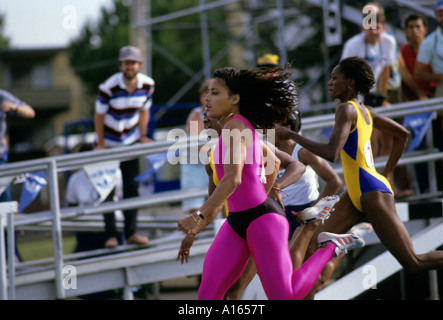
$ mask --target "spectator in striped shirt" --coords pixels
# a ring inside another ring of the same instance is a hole
[[[145,143],[153,142],[147,136],[149,116],[149,110],[151,106],[155,83],[153,79],[146,75],[141,73],[142,59],[140,50],[132,45],[121,48],[119,55],[119,66],[120,72],[113,75],[100,85],[95,108],[95,129],[97,136],[96,150],[114,147],[131,145],[138,142]],[[138,189],[138,184],[134,179],[139,173],[139,159],[131,159],[120,164],[123,181],[123,199],[139,196]],[[146,237],[136,233],[137,221],[137,209],[124,210],[125,225],[124,230],[126,243],[145,244],[150,240]],[[118,245],[117,235],[109,237],[105,243],[105,247],[114,247]]]

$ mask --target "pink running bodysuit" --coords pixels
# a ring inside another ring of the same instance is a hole
[[[228,220],[223,225],[214,240],[206,255],[203,267],[202,281],[199,289],[198,298],[210,300],[223,299],[226,292],[242,273],[251,254],[254,259],[261,282],[268,299],[278,300],[289,299],[303,299],[312,288],[325,265],[335,255],[335,245],[331,241],[325,248],[317,250],[299,269],[294,271],[288,245],[288,240],[289,225],[284,213],[278,213],[279,209],[272,204],[273,200],[268,199],[264,186],[260,178],[262,162],[262,150],[260,140],[254,128],[244,117],[233,117],[244,122],[252,132],[252,142],[246,150],[246,159],[242,174],[242,181],[227,200],[229,211]],[[219,182],[224,177],[224,159],[227,148],[222,135],[219,139],[214,152],[214,163]]]

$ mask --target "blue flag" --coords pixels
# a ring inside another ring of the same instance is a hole
[[[417,114],[406,116],[404,118],[403,126],[411,131],[411,136],[409,145],[407,149],[409,151],[416,149],[420,144],[427,132],[428,128],[431,123],[434,116],[434,112],[429,112],[427,113]]]
[[[23,184],[19,207],[19,213],[22,213],[25,208],[34,200],[39,193],[43,186],[47,184],[45,177],[45,171],[38,171],[40,172],[30,173],[26,174],[24,183]]]

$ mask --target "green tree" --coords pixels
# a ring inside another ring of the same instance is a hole
[[[193,75],[188,72],[198,73],[203,69],[203,44],[200,26],[200,13],[196,13],[151,25],[152,53],[152,76],[157,84],[154,99],[154,104],[164,104],[188,83]],[[102,9],[101,18],[96,25],[89,23],[83,28],[80,36],[70,44],[71,61],[77,73],[87,85],[92,95],[96,94],[98,85],[118,70],[117,58],[119,49],[130,42],[131,28],[130,14],[131,8],[125,0],[114,0],[115,10]],[[248,48],[257,56],[267,52],[279,53],[277,35],[278,28],[277,19],[273,18],[253,25],[256,36],[251,42],[244,38],[234,39],[230,31],[234,26],[232,19],[228,19],[232,7],[222,6],[207,12],[209,25],[209,40],[211,58],[223,56],[212,68],[212,70],[229,65],[228,57],[220,54],[231,49],[230,45],[236,41],[253,47]],[[321,67],[323,59],[322,50],[322,26],[309,25],[316,32],[302,44],[287,50],[288,60],[294,62],[293,66],[297,71],[298,78],[293,80],[305,82],[309,81],[309,68],[316,66]],[[160,17],[199,6],[200,0],[150,0],[151,17]],[[198,87],[203,78],[201,78],[177,101],[183,103],[198,102]],[[262,6],[250,11],[248,7],[243,9],[259,19],[275,9],[275,5],[263,1]],[[322,17],[322,10],[313,6],[302,10],[302,14],[311,17],[312,21],[320,21]],[[301,24],[297,16],[285,18],[287,26],[292,23]],[[186,73],[176,62],[187,67]],[[335,55],[336,48],[330,51],[331,56]],[[320,86],[324,86],[323,81]]]
[[[8,38],[3,35],[4,21],[4,17],[0,12],[0,49],[9,47],[9,38]]]
[[[105,8],[101,8],[101,18],[96,24],[91,21],[84,26],[78,38],[73,40],[70,44],[68,49],[71,63],[76,73],[86,85],[91,94],[96,94],[98,85],[114,73],[118,71],[118,62],[117,60],[119,49],[129,43],[130,27],[129,9],[123,0],[114,0],[114,4],[115,10],[109,10]]]
[[[131,28],[130,15],[130,8],[125,0],[114,0],[115,10],[101,9],[101,19],[95,24],[89,22],[83,28],[79,37],[71,42],[69,49],[71,63],[75,71],[85,84],[92,95],[96,94],[98,85],[118,70],[117,56],[120,48],[130,43]],[[152,38],[153,44],[152,61],[153,69],[151,75],[156,82],[155,103],[160,104],[166,103],[175,93],[187,83],[191,77],[171,61],[171,56],[178,60],[189,69],[196,73],[203,69],[202,56],[202,46],[200,26],[200,15],[197,13],[152,26]],[[151,2],[151,16],[156,17],[165,15],[199,5],[199,0],[175,0],[167,1],[160,0]],[[212,23],[210,34],[211,54],[216,53],[226,45],[227,36],[216,26],[225,22],[213,22],[224,20],[225,12],[221,10],[209,13]],[[180,100],[179,102],[198,102],[198,82]],[[218,66],[225,66],[227,61],[221,61]]]

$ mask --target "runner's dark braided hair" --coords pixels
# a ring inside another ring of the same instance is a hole
[[[344,74],[347,79],[353,79],[355,82],[355,86],[356,92],[363,96],[369,93],[375,83],[374,75],[371,68],[366,61],[360,58],[356,57],[352,57],[341,60],[339,64],[339,71]]]

